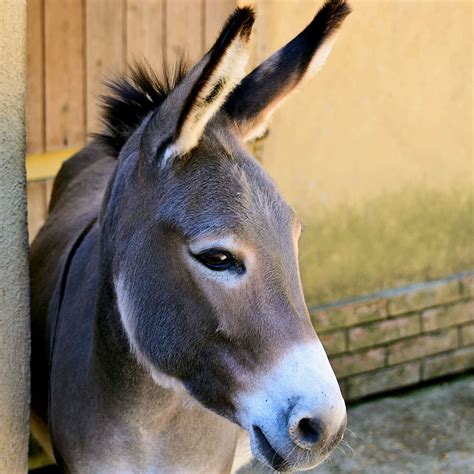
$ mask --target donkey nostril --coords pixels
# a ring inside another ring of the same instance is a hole
[[[320,430],[319,423],[315,419],[307,418],[302,418],[298,423],[295,430],[293,432],[293,437],[295,442],[299,445],[310,448],[315,446],[318,442],[320,437]]]

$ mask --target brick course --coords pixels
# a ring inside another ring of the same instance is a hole
[[[349,333],[349,348],[352,350],[373,346],[406,337],[411,336],[420,332],[420,323],[418,315],[410,315],[406,316],[384,321],[372,323],[362,326],[352,328]]]
[[[412,385],[420,381],[420,362],[411,362],[413,363],[404,364],[371,372],[366,374],[352,376],[348,381],[348,393],[350,400],[359,399],[365,396],[370,395],[384,391],[402,387]]]
[[[347,400],[354,400],[385,391],[416,384],[421,381],[474,369],[474,271],[451,276],[443,280],[391,290],[350,301],[322,306],[311,311],[312,321],[327,352]]]
[[[410,338],[397,343],[393,344],[388,347],[388,364],[392,365],[412,360],[421,358],[425,356],[447,351],[458,347],[458,329],[456,327],[445,330],[428,334],[424,334],[414,338]]]
[[[463,346],[472,345],[474,345],[474,323],[461,327],[461,342]]]
[[[434,378],[463,371],[474,368],[474,346],[469,346],[455,351],[428,358],[423,363],[423,380]]]
[[[371,349],[356,353],[350,353],[331,358],[331,364],[338,378],[363,372],[366,372],[378,368],[384,367],[386,356],[386,348],[377,348],[375,349]]]
[[[316,329],[319,331],[330,328],[332,329],[348,327],[385,318],[387,314],[387,299],[378,299],[364,303],[355,303],[333,307],[328,307],[312,314],[312,319]]]
[[[432,308],[426,310],[421,313],[423,330],[426,331],[430,331],[463,323],[474,320],[474,301],[470,301],[465,303],[460,303],[452,305]]]
[[[428,286],[422,286],[418,289],[404,292],[390,299],[388,308],[390,315],[397,315],[418,310],[437,305],[449,302],[458,301],[461,296],[461,284],[459,280],[436,283]]]
[[[344,331],[334,331],[332,332],[319,334],[319,337],[328,355],[332,355],[344,352],[346,349],[346,337]]]

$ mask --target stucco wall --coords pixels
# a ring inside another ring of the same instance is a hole
[[[275,114],[268,137],[261,146],[263,163],[303,219],[304,229],[301,244],[301,266],[307,301],[312,305],[416,282],[438,278],[474,267],[473,231],[472,90],[472,27],[473,1],[350,0],[353,12],[343,25],[332,53],[320,74],[302,87]],[[257,0],[256,53],[260,60],[282,45],[303,28],[323,2],[316,0]]]
[[[0,419],[0,472],[11,474],[26,472],[27,468],[29,381],[29,301],[26,214],[24,151],[24,100],[25,80],[26,0],[1,0],[0,5]]]

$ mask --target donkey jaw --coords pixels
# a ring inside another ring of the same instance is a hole
[[[298,345],[284,355],[273,368],[260,378],[256,390],[249,391],[239,397],[237,417],[240,423],[250,434],[252,452],[257,459],[279,471],[310,469],[323,462],[342,438],[347,421],[345,405],[336,379],[321,344],[317,341]]]
[[[133,321],[133,306],[130,300],[128,289],[124,277],[120,276],[114,280],[118,308],[121,321],[129,342],[131,351],[135,356],[137,360],[147,371],[156,384],[165,389],[172,390],[179,394],[183,394],[187,393],[185,386],[179,379],[168,375],[158,370],[148,358],[140,349],[135,336],[135,327]],[[192,403],[187,403],[187,405],[192,405]]]

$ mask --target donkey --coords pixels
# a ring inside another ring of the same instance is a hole
[[[190,71],[178,66],[175,76],[160,81],[148,67],[138,65],[129,76],[111,83],[112,93],[105,100],[105,130],[63,165],[54,183],[48,219],[31,247],[32,334],[32,430],[65,473],[226,473],[232,470],[238,438],[247,434],[253,456],[277,471],[310,469],[323,461],[342,438],[346,423],[345,404],[327,356],[312,327],[303,296],[298,267],[297,244],[301,227],[291,207],[286,203],[267,174],[243,145],[262,134],[274,109],[292,89],[322,66],[334,41],[334,34],[350,10],[344,0],[329,0],[300,34],[245,77],[254,14],[251,8],[237,8],[227,21],[215,44]]]

